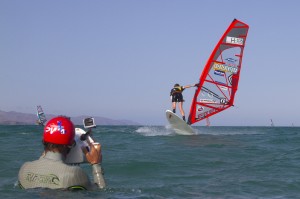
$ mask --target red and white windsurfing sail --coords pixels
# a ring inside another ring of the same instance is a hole
[[[197,88],[191,105],[189,119],[189,123],[192,124],[200,121],[233,106],[235,94],[238,88],[238,84],[239,80],[242,63],[243,53],[249,27],[248,25],[238,20],[234,19],[219,41],[208,60],[200,77],[198,88]]]

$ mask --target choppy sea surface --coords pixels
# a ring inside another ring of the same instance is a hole
[[[8,199],[13,198],[31,199],[38,198],[152,198],[208,198],[212,199],[235,198],[243,199],[248,198],[300,198],[300,127],[195,127],[197,134],[190,136],[177,135],[165,126],[99,126],[93,130],[94,139],[101,142],[103,153],[103,164],[107,186],[105,190],[73,192],[35,189],[36,190],[23,190],[16,186],[18,171],[24,162],[38,159],[42,152],[42,126],[7,126],[0,126],[0,198]],[[82,166],[91,178],[91,167],[87,164],[82,164]]]

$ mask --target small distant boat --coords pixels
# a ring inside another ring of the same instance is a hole
[[[274,127],[275,126],[273,121],[272,120],[271,118],[271,127]]]
[[[38,120],[36,121],[37,125],[45,126],[43,125],[45,124],[47,120],[42,108],[39,104],[37,107],[37,114]]]

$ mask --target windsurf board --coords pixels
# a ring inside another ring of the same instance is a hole
[[[166,117],[168,121],[171,126],[171,127],[175,132],[176,133],[182,135],[194,135],[195,133],[191,126],[189,125],[183,120],[170,110],[166,110]]]

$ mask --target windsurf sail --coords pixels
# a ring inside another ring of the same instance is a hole
[[[37,124],[40,125],[44,126],[44,124],[45,124],[47,120],[45,115],[41,106],[37,106],[37,118],[38,116]]]
[[[204,68],[200,77],[198,86],[195,92],[193,100],[191,105],[188,124],[192,124],[200,121],[227,109],[233,105],[236,92],[238,88],[238,84],[241,70],[243,54],[249,26],[241,21],[234,19],[217,44],[209,58]]]

